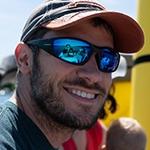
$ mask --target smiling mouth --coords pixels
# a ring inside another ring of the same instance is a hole
[[[70,89],[66,88],[65,89],[66,91],[74,95],[82,98],[91,100],[95,99],[98,95],[98,94],[87,92],[83,90],[76,89],[70,88],[72,89],[68,88]]]

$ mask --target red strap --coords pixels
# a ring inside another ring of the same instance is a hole
[[[63,144],[63,146],[64,150],[77,150],[76,146],[72,138],[70,139],[66,142]]]
[[[102,128],[99,122],[97,122],[93,127],[88,130],[87,130],[86,134],[87,134],[86,138],[87,136],[87,146],[86,150],[98,150],[102,142]],[[75,143],[73,140],[74,139],[69,139],[68,141],[63,144],[64,150],[77,150]]]
[[[103,131],[102,133],[102,128],[100,124],[97,122],[93,127],[88,130],[87,135],[87,149],[85,150],[98,150],[102,142],[102,135]]]

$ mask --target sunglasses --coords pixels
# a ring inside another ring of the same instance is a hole
[[[27,45],[31,46],[35,46],[43,50],[61,60],[74,65],[83,65],[87,62],[88,62],[94,52],[95,52],[95,56],[97,64],[98,67],[100,71],[109,73],[114,72],[117,68],[119,64],[120,58],[120,54],[111,48],[107,47],[98,47],[86,41],[80,39],[67,37],[61,37],[63,38],[58,37],[60,38],[45,39],[41,39],[33,40],[27,42]]]

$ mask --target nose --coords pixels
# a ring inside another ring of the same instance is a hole
[[[88,62],[82,66],[80,66],[80,68],[78,72],[78,76],[81,78],[85,78],[83,79],[86,80],[89,84],[98,83],[100,83],[103,79],[104,81],[104,75],[107,74],[99,70],[97,65],[96,60],[94,55],[92,55],[92,56]]]

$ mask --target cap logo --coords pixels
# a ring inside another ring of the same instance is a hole
[[[85,4],[98,7],[102,10],[105,9],[102,5],[98,4],[96,1],[92,0],[71,0],[69,4],[68,3],[68,8],[73,8],[77,7],[78,4]]]

